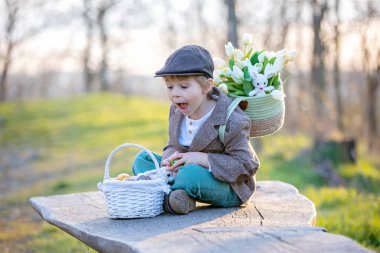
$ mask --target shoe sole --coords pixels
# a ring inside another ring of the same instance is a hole
[[[178,214],[187,214],[195,209],[196,205],[196,201],[192,198],[190,198],[186,192],[182,190],[174,190],[169,196],[169,200],[170,206],[173,211]]]

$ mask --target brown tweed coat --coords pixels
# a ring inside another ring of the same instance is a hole
[[[255,190],[255,174],[259,166],[259,161],[255,152],[249,142],[250,128],[250,120],[238,106],[227,121],[227,115],[228,107],[231,101],[226,95],[220,92],[218,88],[213,88],[212,96],[216,101],[216,105],[214,110],[210,116],[204,123],[195,136],[190,146],[186,147],[179,144],[178,139],[182,120],[185,116],[173,105],[171,105],[169,119],[169,138],[168,143],[164,148],[163,159],[167,158],[176,151],[183,152],[203,152],[208,154],[208,158],[213,176],[219,180],[229,183],[243,203],[247,202]],[[219,126],[227,123],[225,134],[225,146],[220,140],[218,134]]]

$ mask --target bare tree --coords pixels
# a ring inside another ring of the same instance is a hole
[[[365,3],[356,1],[356,8],[359,12],[359,16],[363,20],[360,27],[361,43],[363,55],[362,64],[366,77],[367,90],[366,105],[366,113],[368,124],[368,134],[367,138],[368,142],[368,146],[370,150],[375,151],[380,148],[379,131],[377,121],[377,100],[378,102],[377,96],[380,83],[380,34],[377,30],[377,26],[373,21],[378,19],[380,12],[380,6],[373,1],[367,0]]]
[[[266,48],[271,48],[275,46],[274,43],[273,37],[276,36],[274,31],[276,28],[276,21],[278,21],[278,15],[267,15],[266,17],[265,26],[266,28],[264,34],[263,42]],[[275,5],[272,1],[271,3],[270,2],[271,6],[273,9],[275,6]]]
[[[133,28],[135,29],[150,24],[151,20],[147,14],[149,9],[142,7],[146,7],[146,1],[131,1],[109,0],[99,0],[95,6],[96,27],[97,27],[99,34],[99,38],[101,53],[101,57],[99,70],[100,90],[107,91],[111,89],[110,70],[109,63],[110,59],[110,50],[118,46],[125,44],[125,40],[118,41],[111,33],[111,30],[108,24],[112,24],[122,29],[127,33],[129,29]],[[113,20],[107,18],[112,16]]]
[[[343,111],[343,106],[342,102],[341,89],[340,66],[340,59],[341,53],[340,46],[341,36],[339,27],[340,25],[341,20],[340,15],[340,0],[335,0],[335,10],[334,10],[336,18],[336,21],[334,25],[334,43],[335,47],[334,66],[333,70],[334,82],[335,95],[336,113],[337,127],[340,132],[344,132]]]
[[[225,0],[225,4],[227,8],[228,16],[227,22],[228,26],[228,41],[229,41],[236,47],[238,47],[238,38],[237,31],[238,23],[236,15],[236,1],[234,0]]]
[[[280,10],[279,21],[278,35],[277,48],[281,49],[286,47],[287,38],[294,36],[296,38],[295,42],[295,47],[300,53],[300,55],[296,57],[294,65],[299,66],[302,64],[301,59],[305,51],[303,50],[310,42],[305,40],[303,33],[303,25],[302,14],[305,10],[305,0],[288,1],[284,0],[281,3],[279,10]],[[310,116],[310,86],[309,75],[301,70],[296,70],[297,76],[293,74],[287,83],[284,87],[286,94],[289,94],[289,99],[286,101],[288,108],[293,108],[286,113],[288,129],[296,129],[300,127],[306,128],[310,128],[309,125],[313,122],[298,120]]]
[[[277,47],[278,48],[284,48],[287,37],[288,36],[289,28],[291,21],[287,15],[288,14],[289,6],[289,2],[284,0],[281,3],[280,12],[280,16],[279,14],[281,27],[280,31],[278,44]]]
[[[177,47],[177,39],[178,33],[177,28],[175,22],[175,20],[172,15],[173,13],[173,7],[170,1],[163,1],[163,6],[165,10],[165,14],[167,14],[163,17],[165,20],[166,24],[164,28],[164,34],[167,34],[164,38],[167,46],[172,50],[172,49]]]
[[[316,112],[316,117],[318,121],[324,120],[323,119],[324,104],[323,106],[326,85],[325,84],[325,65],[324,58],[325,46],[322,37],[321,30],[322,22],[326,13],[328,9],[328,4],[326,0],[311,0],[312,12],[312,25],[314,37],[313,44],[313,48],[311,72],[311,80],[314,90],[314,105]],[[320,124],[316,124],[317,130],[316,128],[317,133],[322,130]]]
[[[295,8],[299,6],[297,2],[295,3],[291,3],[285,0],[275,1],[277,2],[272,1],[269,9],[271,10],[271,15],[267,15],[267,20],[265,23],[268,29],[265,29],[264,40],[264,45],[273,49],[273,50],[280,49],[284,48],[287,38],[289,31],[290,24],[298,17],[294,16],[290,16],[289,13],[290,13],[289,9],[297,11],[300,8]],[[293,4],[297,4],[295,5],[293,9]]]
[[[61,17],[54,15],[57,13],[49,13],[47,16],[40,14],[49,3],[37,0],[5,0],[4,17],[0,16],[0,18],[4,18],[5,28],[2,32],[4,34],[3,38],[0,38],[0,47],[4,44],[4,51],[0,48],[0,59],[2,63],[0,71],[1,75],[0,80],[0,101],[4,101],[7,97],[7,93],[9,88],[9,75],[11,68],[14,63],[13,54],[17,47],[21,44],[42,32],[49,27],[58,23]],[[2,54],[1,51],[5,53]]]
[[[91,0],[83,0],[84,8],[83,13],[83,17],[86,27],[86,45],[83,54],[83,68],[85,84],[85,89],[88,93],[89,92],[93,90],[93,83],[94,77],[92,69],[91,71],[90,62],[91,53],[93,46],[93,41],[94,23],[91,16],[91,12],[92,8],[91,4]]]
[[[5,41],[5,52],[2,56],[3,65],[1,70],[0,89],[0,101],[4,101],[6,99],[7,87],[6,83],[10,67],[12,63],[12,54],[13,50],[17,43],[13,35],[14,33],[15,27],[19,17],[18,12],[19,14],[19,2],[10,0],[5,0],[6,21],[6,25],[4,37]]]
[[[204,1],[200,0],[195,0],[196,17],[198,25],[202,43],[205,44],[209,38],[208,34],[209,34],[208,24],[204,17],[203,13],[204,7]]]
[[[109,70],[108,63],[109,46],[108,43],[108,35],[106,27],[105,22],[106,17],[110,10],[118,3],[114,0],[102,0],[97,7],[97,17],[96,19],[100,34],[101,47],[102,53],[102,58],[100,66],[99,74],[101,85],[101,90],[104,91],[110,90]]]

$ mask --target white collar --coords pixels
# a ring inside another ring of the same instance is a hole
[[[196,120],[192,119],[191,119],[187,116],[185,117],[186,121],[186,125],[187,125],[191,122],[193,125],[197,126],[203,124],[211,115],[215,107],[215,105],[208,113],[201,118]]]

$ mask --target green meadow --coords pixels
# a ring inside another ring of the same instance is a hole
[[[60,194],[84,191],[97,191],[96,184],[104,178],[104,163],[109,153],[117,146],[123,143],[138,143],[159,154],[167,139],[168,115],[168,102],[139,97],[130,97],[114,94],[92,94],[68,99],[5,103],[0,105],[0,176],[0,247],[2,252],[95,252],[66,233],[43,221],[28,203],[28,199],[33,196]],[[357,164],[343,164],[335,163],[336,171],[345,183],[340,187],[331,187],[313,168],[312,137],[305,134],[289,135],[283,131],[279,133],[253,142],[261,161],[261,167],[257,175],[258,180],[280,180],[294,185],[305,195],[315,203],[317,210],[317,225],[325,228],[332,233],[343,234],[356,240],[366,247],[380,252],[380,162],[379,158],[369,156],[364,148],[359,143]],[[111,163],[111,176],[115,176],[122,172],[131,173],[131,163],[138,149],[126,149],[116,154]]]

